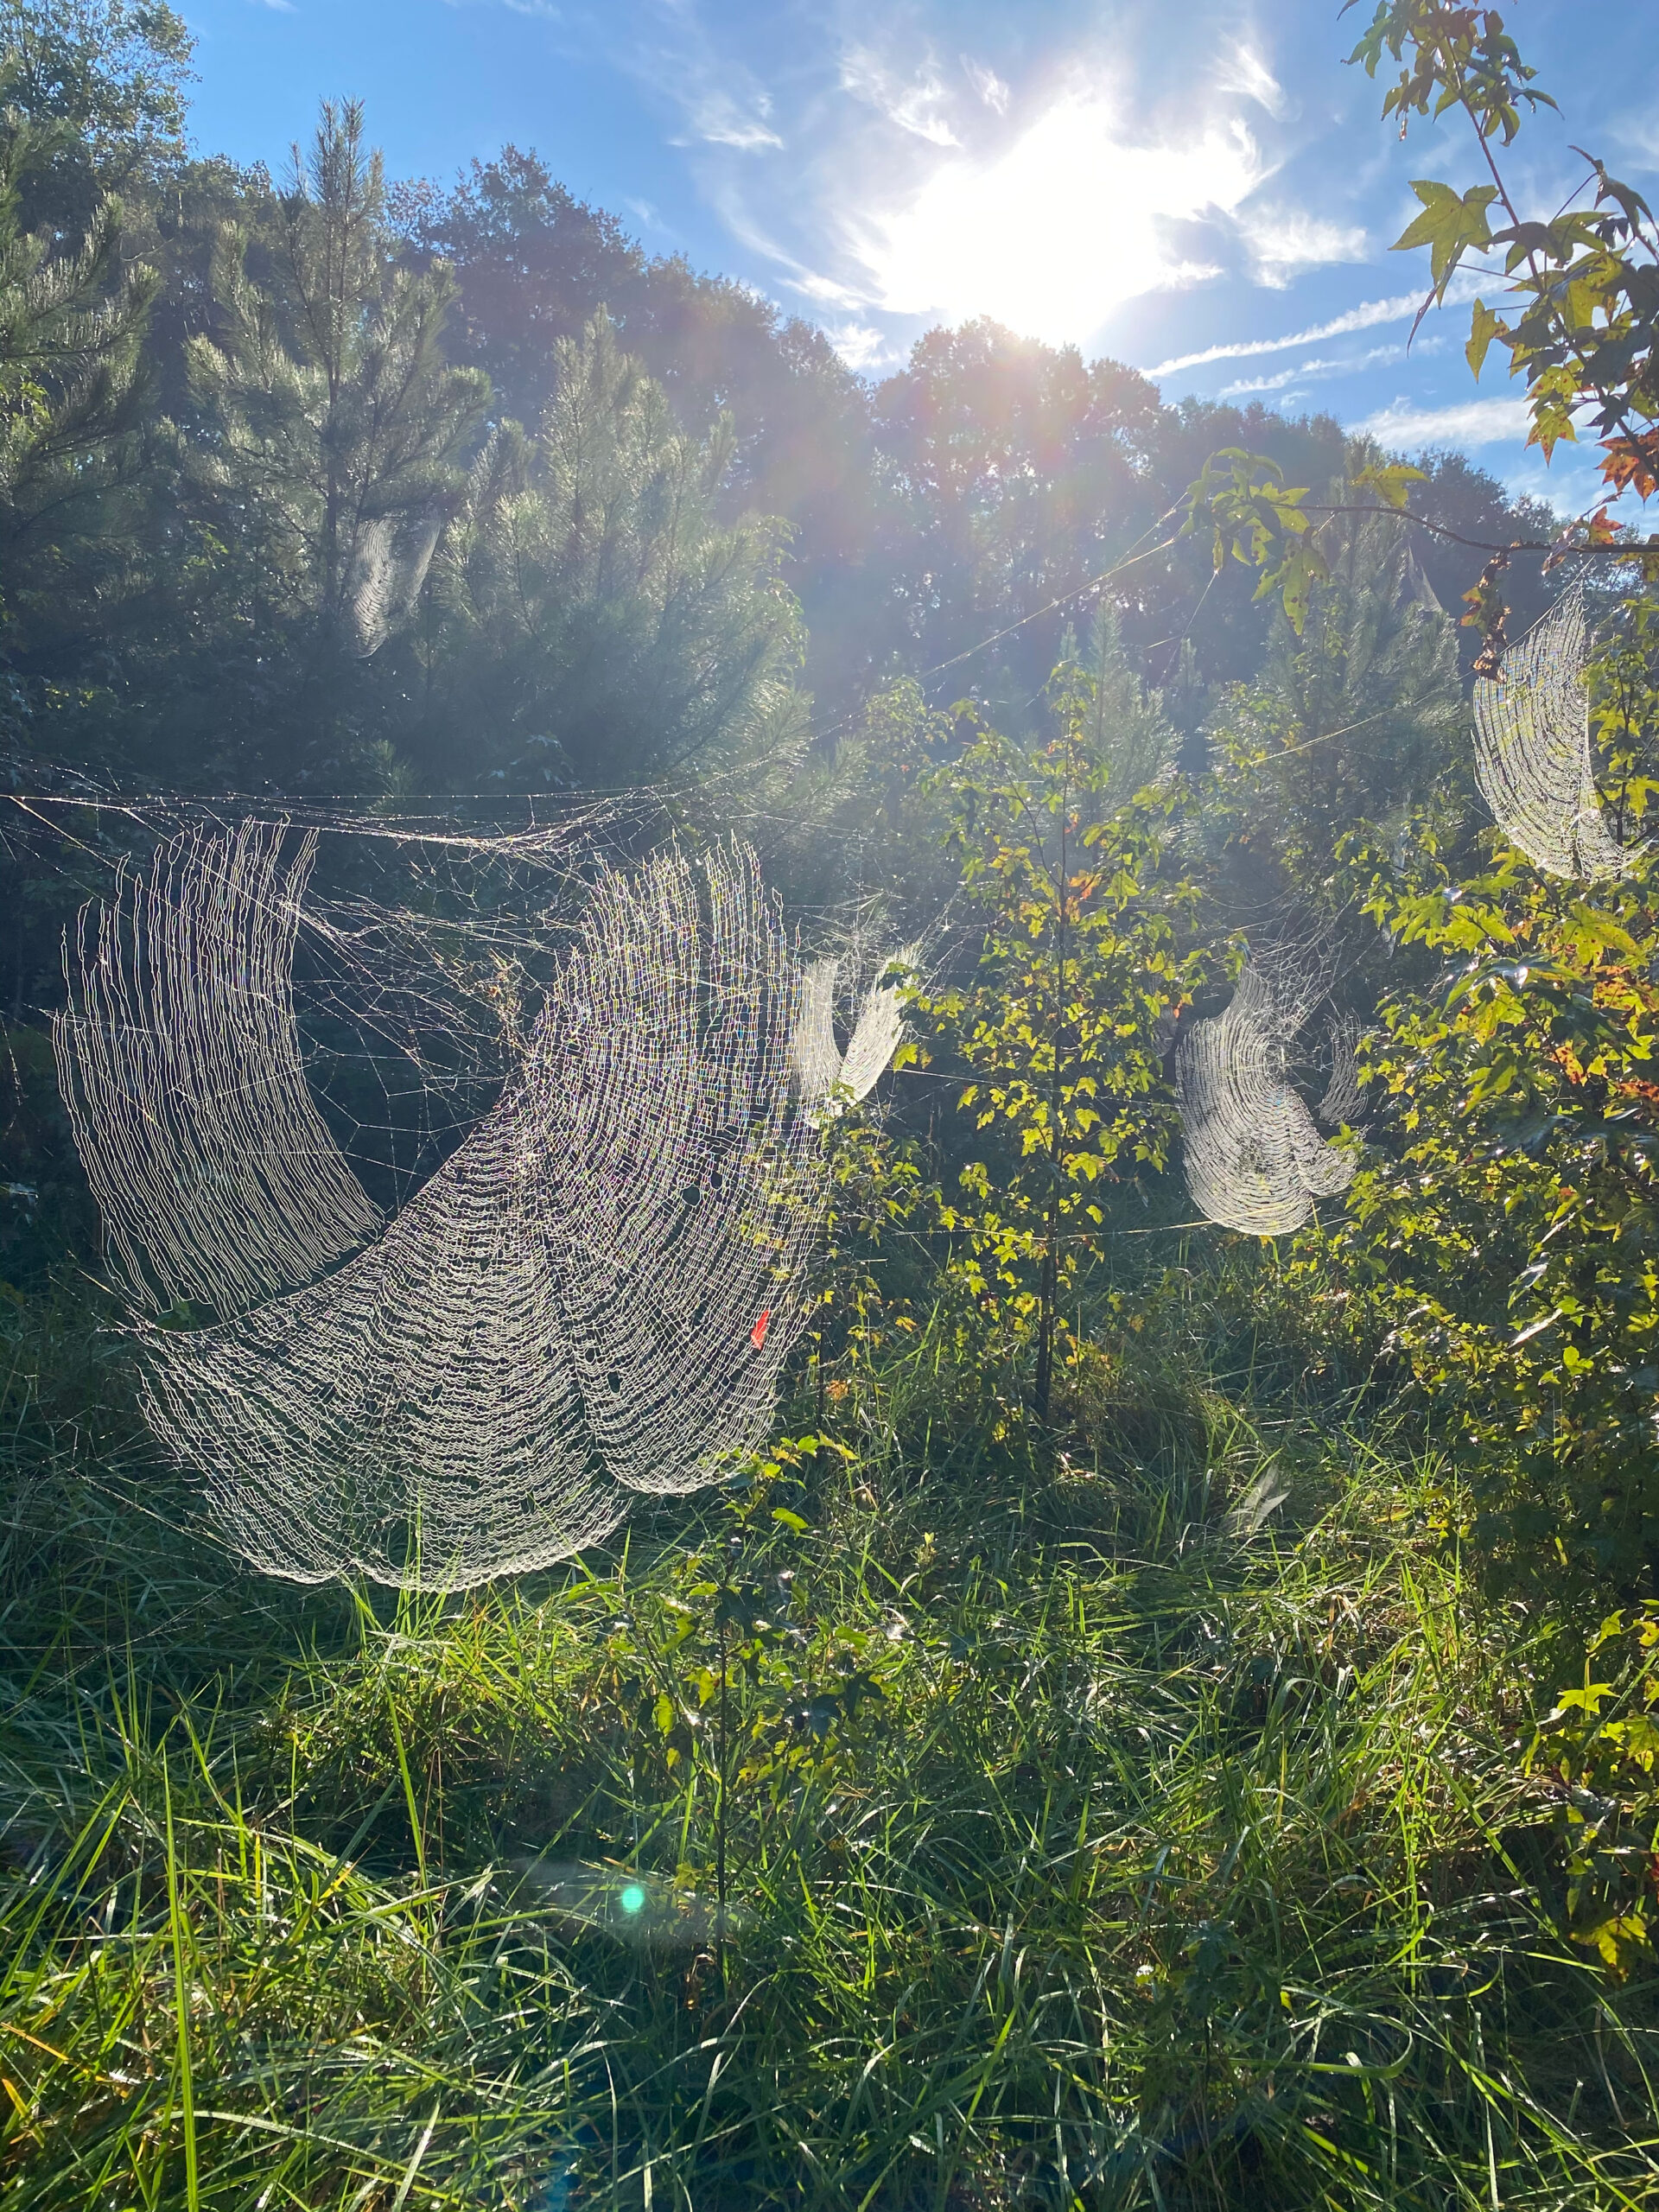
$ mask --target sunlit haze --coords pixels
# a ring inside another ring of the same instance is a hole
[[[930,324],[988,315],[1027,336],[1126,360],[1155,376],[1166,394],[1253,398],[1291,414],[1318,408],[1402,439],[1459,442],[1518,484],[1568,499],[1583,467],[1569,452],[1552,469],[1515,448],[1516,405],[1496,365],[1474,385],[1452,319],[1430,318],[1407,353],[1420,270],[1389,250],[1414,209],[1409,180],[1428,173],[1473,182],[1475,154],[1451,118],[1401,140],[1379,118],[1381,87],[1344,63],[1360,22],[1329,0],[1283,0],[1272,10],[1201,0],[1179,11],[1148,0],[1031,0],[1024,5],[762,7],[746,0],[624,0],[607,10],[519,0],[185,0],[199,42],[195,127],[200,145],[279,166],[324,94],[359,94],[393,175],[448,179],[507,142],[537,149],[573,194],[613,212],[646,249],[734,277],[823,327],[852,367],[879,377]],[[1611,89],[1581,36],[1576,0],[1518,0],[1512,23],[1563,111],[1532,121],[1507,162],[1522,196],[1553,207],[1583,172],[1571,146],[1588,141],[1637,184],[1655,187],[1656,67],[1647,10],[1621,0],[1605,10],[1621,67]]]

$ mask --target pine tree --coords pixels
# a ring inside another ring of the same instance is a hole
[[[138,348],[154,287],[147,269],[121,265],[121,210],[113,200],[101,201],[79,251],[55,252],[48,233],[24,232],[19,210],[22,181],[45,156],[50,139],[11,110],[0,118],[0,610],[10,677],[4,711],[10,751],[29,748],[40,660],[49,663],[128,550],[124,528],[113,506],[137,463],[131,434],[142,401]]]
[[[42,135],[10,111],[0,123],[0,488],[9,534],[14,535],[48,505],[57,506],[66,488],[65,471],[77,470],[131,421],[139,338],[154,287],[145,272],[120,268],[121,210],[112,199],[101,202],[79,251],[56,254],[45,233],[25,233],[18,213],[22,178],[44,151]]]
[[[510,423],[495,433],[475,466],[466,507],[443,547],[435,586],[444,613],[437,652],[452,698],[464,700],[494,750],[490,772],[520,787],[561,781],[625,782],[765,743],[798,718],[799,612],[779,577],[781,526],[756,518],[723,524],[715,503],[732,457],[729,426],[701,441],[678,429],[662,389],[619,346],[602,313],[581,336],[556,346],[554,396],[534,441]]]
[[[221,235],[213,284],[221,326],[188,347],[193,383],[213,435],[196,463],[199,479],[286,612],[318,617],[325,642],[370,654],[409,620],[443,524],[465,492],[459,461],[489,398],[484,374],[447,365],[439,344],[453,289],[442,266],[418,275],[394,267],[380,156],[365,147],[361,105],[326,103],[309,155],[295,147],[292,171],[262,257],[269,275],[250,274],[248,236],[232,227]]]
[[[1103,600],[1094,620],[1085,664],[1088,679],[1083,736],[1092,757],[1103,766],[1116,803],[1122,803],[1144,788],[1169,778],[1180,747],[1180,736],[1166,714],[1161,692],[1146,686],[1122,645],[1118,610]]]

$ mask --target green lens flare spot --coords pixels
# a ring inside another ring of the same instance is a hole
[[[631,1884],[623,1889],[620,1894],[619,1904],[622,1911],[631,1916],[642,1911],[646,1900],[646,1892],[643,1887],[636,1884]]]

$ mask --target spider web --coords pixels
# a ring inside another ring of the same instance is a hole
[[[651,807],[637,797],[584,802],[516,830],[470,826],[460,801],[450,817],[359,812],[286,801],[272,814],[249,800],[92,799],[52,794],[18,803],[64,851],[66,868],[107,873],[108,888],[81,913],[64,951],[68,1005],[54,1026],[72,1122],[95,1107],[121,1194],[88,1165],[110,1230],[110,1256],[119,1288],[152,1312],[182,1294],[222,1315],[252,1303],[272,1284],[167,1274],[165,1234],[137,1269],[118,1240],[135,1206],[158,1231],[157,1205],[200,1180],[209,1163],[188,1164],[179,1147],[215,1142],[214,1179],[245,1178],[261,1147],[290,1162],[317,1145],[317,1116],[376,1216],[394,1214],[489,1109],[524,1053],[528,1027],[571,931],[596,856],[639,845]],[[251,1087],[243,1129],[232,1136],[204,1116],[206,1090],[227,1101]],[[119,1117],[159,1115],[168,1130],[149,1129],[150,1174],[118,1134]],[[286,1214],[309,1239],[307,1208],[332,1221],[337,1205],[315,1185]],[[89,1027],[116,1040],[82,1071],[73,1039]],[[288,1287],[308,1277],[302,1258],[276,1271]],[[290,1142],[295,1116],[309,1124],[309,1147]],[[96,1103],[84,1088],[101,1082],[114,1088]],[[349,1219],[338,1247],[348,1249],[358,1224]],[[220,1205],[226,1227],[235,1231],[235,1207]]]
[[[1325,1143],[1289,1076],[1290,1048],[1307,1012],[1307,988],[1277,993],[1261,966],[1253,960],[1241,974],[1231,1001],[1221,1015],[1193,1024],[1177,1047],[1177,1090],[1182,1120],[1185,1176],[1192,1202],[1207,1219],[1242,1232],[1269,1236],[1294,1231],[1306,1222],[1318,1198],[1339,1195],[1353,1179],[1357,1157]],[[1332,1078],[1319,1110],[1327,1120],[1351,1118],[1344,1109],[1358,1097],[1353,1056],[1357,1027],[1339,1015],[1331,1027]]]
[[[800,1006],[790,1047],[792,1073],[809,1117],[823,1127],[868,1096],[892,1061],[903,1036],[902,971],[914,969],[921,956],[922,940],[910,942],[880,964],[861,992],[858,988],[859,956],[831,955],[815,960],[802,976]],[[836,1039],[836,1021],[843,976],[849,970],[852,987],[851,1031],[844,1051]]]
[[[1571,879],[1601,880],[1624,873],[1635,855],[1608,830],[1596,785],[1589,730],[1589,701],[1586,680],[1586,623],[1582,590],[1569,589],[1529,632],[1505,652],[1497,678],[1478,678],[1473,691],[1477,780],[1505,837],[1544,872]]]
[[[53,1024],[60,1091],[105,1230],[111,1268],[130,1301],[156,1313],[193,1298],[224,1312],[240,1310],[319,1273],[370,1235],[381,1219],[323,1122],[306,1084],[291,980],[301,900],[315,862],[316,831],[302,836],[296,858],[283,865],[280,834],[252,823],[220,839],[184,838],[164,846],[147,877],[120,868],[112,895],[96,913],[83,910],[65,953],[69,1002]]]
[[[600,866],[530,1020],[516,976],[495,1010],[512,1062],[499,1098],[389,1220],[371,1202],[308,1092],[291,974],[315,836],[284,865],[281,825],[244,824],[232,831],[197,830],[162,846],[145,880],[124,872],[96,919],[85,914],[66,949],[71,994],[57,1040],[77,1141],[105,1216],[117,1279],[151,1316],[184,1300],[219,1313],[208,1326],[162,1326],[135,1315],[149,1421],[171,1455],[206,1474],[211,1503],[238,1550],[265,1571],[307,1581],[354,1572],[400,1586],[451,1588],[546,1564],[608,1534],[639,1493],[693,1491],[762,1439],[810,1306],[810,1260],[826,1203],[825,1105],[873,1087],[899,1039],[896,987],[872,986],[844,1056],[801,976],[752,854],[737,845],[691,860],[671,849],[631,872]],[[426,942],[432,1010],[475,995],[478,938],[359,899],[319,918],[321,944],[336,960],[317,994],[338,1014],[372,957]],[[483,923],[482,948],[499,958],[501,925]],[[371,1027],[391,1029],[383,998],[370,1004]],[[391,1003],[419,997],[401,977]]]

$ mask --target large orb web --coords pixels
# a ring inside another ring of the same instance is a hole
[[[1566,879],[1601,880],[1625,873],[1634,855],[1609,830],[1596,784],[1589,729],[1586,610],[1580,588],[1567,591],[1529,632],[1505,652],[1496,678],[1478,677],[1473,692],[1477,780],[1505,837],[1546,872]]]
[[[1323,1141],[1310,1110],[1290,1081],[1288,1046],[1293,1033],[1260,969],[1249,965],[1241,975],[1232,1000],[1221,1015],[1194,1023],[1177,1046],[1177,1088],[1182,1121],[1185,1177],[1192,1202],[1207,1219],[1244,1233],[1271,1236],[1295,1231],[1307,1221],[1317,1199],[1345,1191],[1357,1169],[1356,1155]]]
[[[137,928],[124,888],[93,940],[81,929],[79,990],[60,1044],[81,1143],[112,1231],[135,1245],[134,1305],[156,1310],[152,1250],[175,1254],[182,1295],[218,1304],[224,1319],[199,1329],[137,1323],[150,1424],[172,1456],[205,1475],[213,1507],[237,1548],[264,1571],[307,1581],[354,1573],[402,1586],[448,1589],[548,1564],[608,1534],[639,1492],[681,1492],[709,1482],[763,1438],[809,1310],[810,1261],[828,1196],[822,1128],[802,1079],[815,1013],[752,854],[737,845],[694,861],[671,849],[628,874],[601,868],[499,1100],[389,1223],[348,1215],[354,1249],[319,1205],[312,1244],[283,1227],[305,1208],[307,1185],[267,1189],[238,1243],[221,1224],[288,1116],[281,1155],[346,1171],[305,1093],[291,1004],[292,913],[304,875],[277,874],[280,832],[197,844],[156,862]],[[134,1143],[125,1090],[102,1075],[157,1062],[175,1076],[167,1142]],[[897,1040],[896,995],[875,986],[854,1028],[861,1089],[873,1084]],[[118,1014],[130,1004],[146,1011],[139,1052]],[[249,980],[263,1030],[238,999]],[[199,1160],[220,1168],[204,1199]]]

